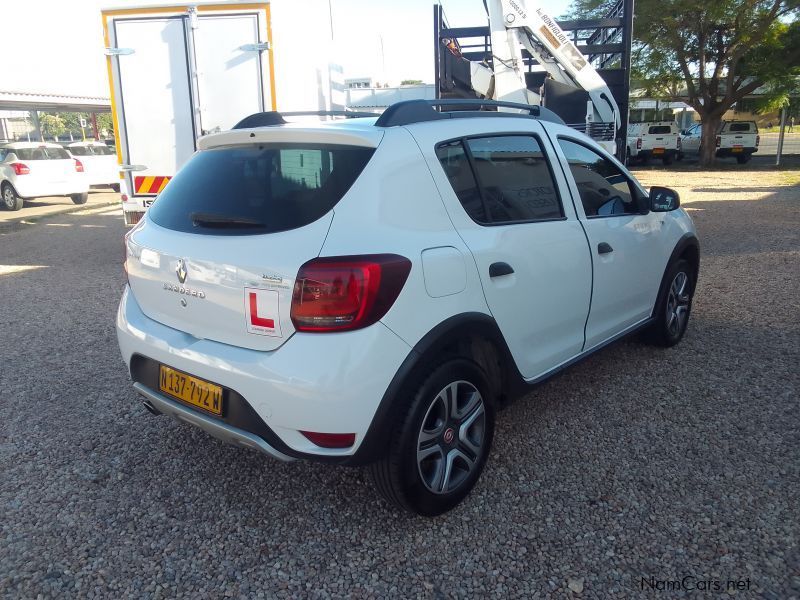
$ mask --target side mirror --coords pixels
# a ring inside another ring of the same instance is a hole
[[[667,212],[678,209],[680,205],[680,198],[678,192],[672,189],[664,187],[652,186],[649,195],[650,207],[653,212]]]

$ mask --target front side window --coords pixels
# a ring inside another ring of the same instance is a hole
[[[630,181],[612,161],[586,146],[570,140],[559,138],[559,144],[566,158],[577,187],[586,216],[593,217],[615,216],[640,213],[636,200],[636,192]]]
[[[502,136],[475,138],[443,145],[437,148],[437,155],[467,213],[477,222],[483,224],[497,224],[549,220],[563,218],[563,212],[553,175],[539,142],[535,137],[526,135],[506,135]]]

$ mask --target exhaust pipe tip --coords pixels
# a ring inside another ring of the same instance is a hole
[[[145,408],[152,414],[156,416],[158,416],[162,414],[153,406],[149,400],[143,400],[142,403]]]

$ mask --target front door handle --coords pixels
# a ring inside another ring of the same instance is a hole
[[[491,264],[489,268],[489,274],[490,278],[513,274],[514,270],[508,263],[502,262],[497,262]]]
[[[613,252],[613,248],[609,244],[605,242],[602,242],[598,244],[598,254],[605,254]]]

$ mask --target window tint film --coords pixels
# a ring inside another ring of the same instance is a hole
[[[747,132],[751,131],[751,125],[748,123],[732,123],[729,127],[729,131],[734,132]]]
[[[575,180],[585,212],[587,217],[635,214],[639,212],[629,180],[614,163],[592,150],[580,144],[564,139],[559,139],[559,143],[569,164],[570,170]]]
[[[649,134],[667,134],[671,133],[671,126],[650,126],[649,129]]]
[[[486,223],[487,219],[483,203],[477,188],[476,182],[462,143],[459,141],[439,146],[436,152],[442,166],[456,194],[465,210],[474,221],[481,223]]]
[[[170,182],[149,210],[150,217],[160,226],[179,231],[220,235],[271,233],[301,227],[316,220],[332,209],[352,185],[371,157],[375,149],[352,146],[277,144],[263,144],[215,149],[197,152]]]
[[[469,149],[474,162],[476,175],[485,202],[489,220],[494,223],[553,219],[562,217],[563,213],[549,166],[539,143],[534,137],[518,135],[468,139]]]
[[[86,156],[91,154],[90,148],[86,147],[77,146],[75,147],[70,147],[66,149],[74,156]]]

